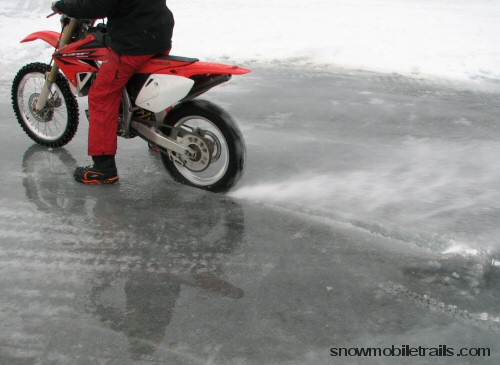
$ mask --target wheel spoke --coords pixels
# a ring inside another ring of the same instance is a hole
[[[57,80],[51,85],[46,102],[42,110],[37,111],[36,106],[46,81],[46,75],[51,69],[50,65],[35,62],[25,66],[18,72],[13,81],[12,92],[14,110],[18,121],[28,136],[39,144],[52,147],[61,147],[70,141],[78,128],[78,104],[72,93],[67,80],[58,75]]]
[[[28,73],[21,81],[19,92],[18,105],[24,117],[25,124],[36,136],[45,140],[56,140],[62,136],[66,129],[63,125],[67,122],[68,116],[66,103],[61,99],[61,106],[56,108],[52,106],[52,111],[50,106],[40,115],[34,111],[34,107],[38,98],[39,94],[43,87],[45,80],[43,74],[37,73]],[[57,85],[54,83],[48,100],[55,104],[58,98],[62,98],[62,93]]]

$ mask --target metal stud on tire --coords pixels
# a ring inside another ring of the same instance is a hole
[[[15,77],[13,82],[11,95],[14,111],[17,119],[19,123],[28,136],[38,144],[50,147],[61,147],[68,143],[74,136],[77,130],[79,121],[79,114],[78,105],[76,99],[72,93],[67,81],[62,74],[58,74],[56,81],[52,88],[46,107],[40,112],[35,111],[35,107],[38,96],[45,80],[45,75],[51,68],[49,65],[41,63],[32,63],[21,68]]]

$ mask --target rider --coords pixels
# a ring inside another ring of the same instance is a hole
[[[110,48],[107,58],[103,61],[89,95],[89,110],[90,114],[88,144],[88,153],[93,159],[93,166],[83,167],[77,167],[74,174],[75,180],[85,184],[113,184],[119,180],[115,160],[117,148],[117,133],[120,107],[123,88],[134,73],[146,62],[156,54],[170,51],[174,22],[173,15],[167,6],[165,0],[60,0],[52,3],[52,8],[55,12],[65,14],[72,18],[89,19],[108,18],[108,31],[111,38]]]

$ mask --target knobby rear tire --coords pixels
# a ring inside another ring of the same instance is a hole
[[[51,66],[43,63],[32,63],[21,68],[15,77],[12,86],[11,97],[14,110],[17,120],[25,132],[32,140],[41,145],[54,148],[61,147],[65,145],[72,140],[78,128],[79,118],[79,113],[78,104],[75,97],[71,91],[69,84],[65,77],[60,73],[58,73],[55,84],[65,103],[54,109],[64,108],[67,116],[63,120],[59,133],[54,137],[45,135],[35,123],[41,124],[46,129],[54,121],[42,122],[37,122],[37,116],[35,116],[28,106],[22,110],[20,108],[20,102],[19,98],[24,90],[20,90],[21,84],[26,76],[32,74],[34,78],[39,73],[41,78],[45,79],[45,74],[51,70]],[[25,99],[28,96],[24,95]]]
[[[167,171],[175,181],[194,187],[213,192],[224,192],[229,190],[237,183],[243,172],[246,151],[244,141],[238,126],[229,114],[217,105],[203,100],[195,100],[193,101],[183,102],[168,114],[164,122],[167,125],[173,127],[179,127],[184,124],[188,125],[193,121],[199,121],[208,125],[217,136],[218,134],[221,144],[219,147],[222,151],[222,155],[227,155],[227,162],[211,164],[208,169],[217,164],[221,165],[220,171],[216,171],[213,177],[207,178],[203,175],[205,172],[199,173],[193,172],[178,163],[171,160],[168,153],[162,152],[162,161]],[[165,129],[165,133],[169,133],[167,129]]]

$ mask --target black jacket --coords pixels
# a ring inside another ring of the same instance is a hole
[[[73,18],[90,19],[108,18],[108,29],[111,40],[111,46],[117,53],[125,55],[140,55],[161,53],[171,48],[171,41],[174,24],[173,15],[166,5],[166,0],[62,0],[57,2],[56,6],[59,11]]]

